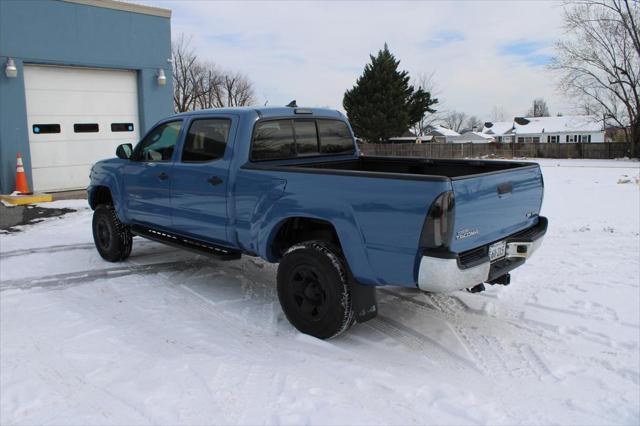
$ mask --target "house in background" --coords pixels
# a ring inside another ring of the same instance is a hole
[[[426,135],[432,137],[434,143],[452,143],[461,135],[455,131],[442,126],[428,126],[427,129]]]
[[[508,143],[512,142],[521,143],[601,143],[605,141],[605,133],[602,120],[595,116],[559,116],[557,117],[517,117],[511,122],[485,123],[482,133],[495,137],[497,142]]]
[[[515,137],[514,133],[515,127],[513,121],[505,121],[503,122],[486,122],[483,129],[482,129],[481,133],[489,136],[494,137],[495,141],[499,143],[512,143],[515,141]]]
[[[418,136],[411,130],[407,130],[402,136],[389,138],[388,142],[391,143],[427,143],[433,141],[433,137],[425,135],[426,136]]]
[[[451,140],[452,143],[488,143],[495,142],[495,138],[493,136],[478,132],[473,131],[469,131],[462,134],[456,138]]]
[[[602,119],[596,116],[559,116],[557,117],[551,117],[515,118],[514,123],[515,133],[517,137],[515,142],[522,143],[603,143],[605,140],[605,134]]]
[[[558,116],[556,117],[516,117],[513,121],[491,122],[486,122],[482,131],[468,131],[461,134],[441,125],[427,126],[425,136],[416,136],[413,132],[409,131],[399,137],[390,138],[389,142],[396,143],[489,143],[493,142],[502,143],[600,143],[605,142],[605,131],[603,125],[603,121],[596,116]]]
[[[418,144],[425,143],[429,143],[433,141],[433,136],[402,136],[400,137],[393,137],[388,139],[389,143],[414,143]]]

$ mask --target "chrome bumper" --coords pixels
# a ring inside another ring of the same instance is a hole
[[[473,287],[494,278],[490,277],[492,263],[488,260],[472,267],[461,268],[457,258],[439,258],[427,256],[423,256],[420,261],[418,277],[418,286],[422,291],[441,293],[445,293]],[[528,258],[538,249],[542,242],[544,233],[533,241],[517,241],[517,237],[513,238],[507,238],[506,253],[504,257],[496,261],[496,263],[506,259],[519,259],[524,260]],[[514,267],[520,266],[523,262],[519,262]]]

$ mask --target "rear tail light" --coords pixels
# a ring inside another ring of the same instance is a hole
[[[424,223],[420,241],[421,248],[445,248],[449,246],[453,231],[454,195],[452,191],[447,191],[440,194],[431,205]]]

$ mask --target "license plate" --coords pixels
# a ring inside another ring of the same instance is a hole
[[[506,241],[500,241],[489,246],[489,253],[490,261],[492,262],[505,256],[506,250]]]

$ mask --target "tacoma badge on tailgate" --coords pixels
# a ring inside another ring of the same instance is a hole
[[[456,235],[456,239],[459,240],[467,238],[473,236],[477,235],[479,233],[478,229],[469,229],[465,228],[465,229],[458,231]]]

